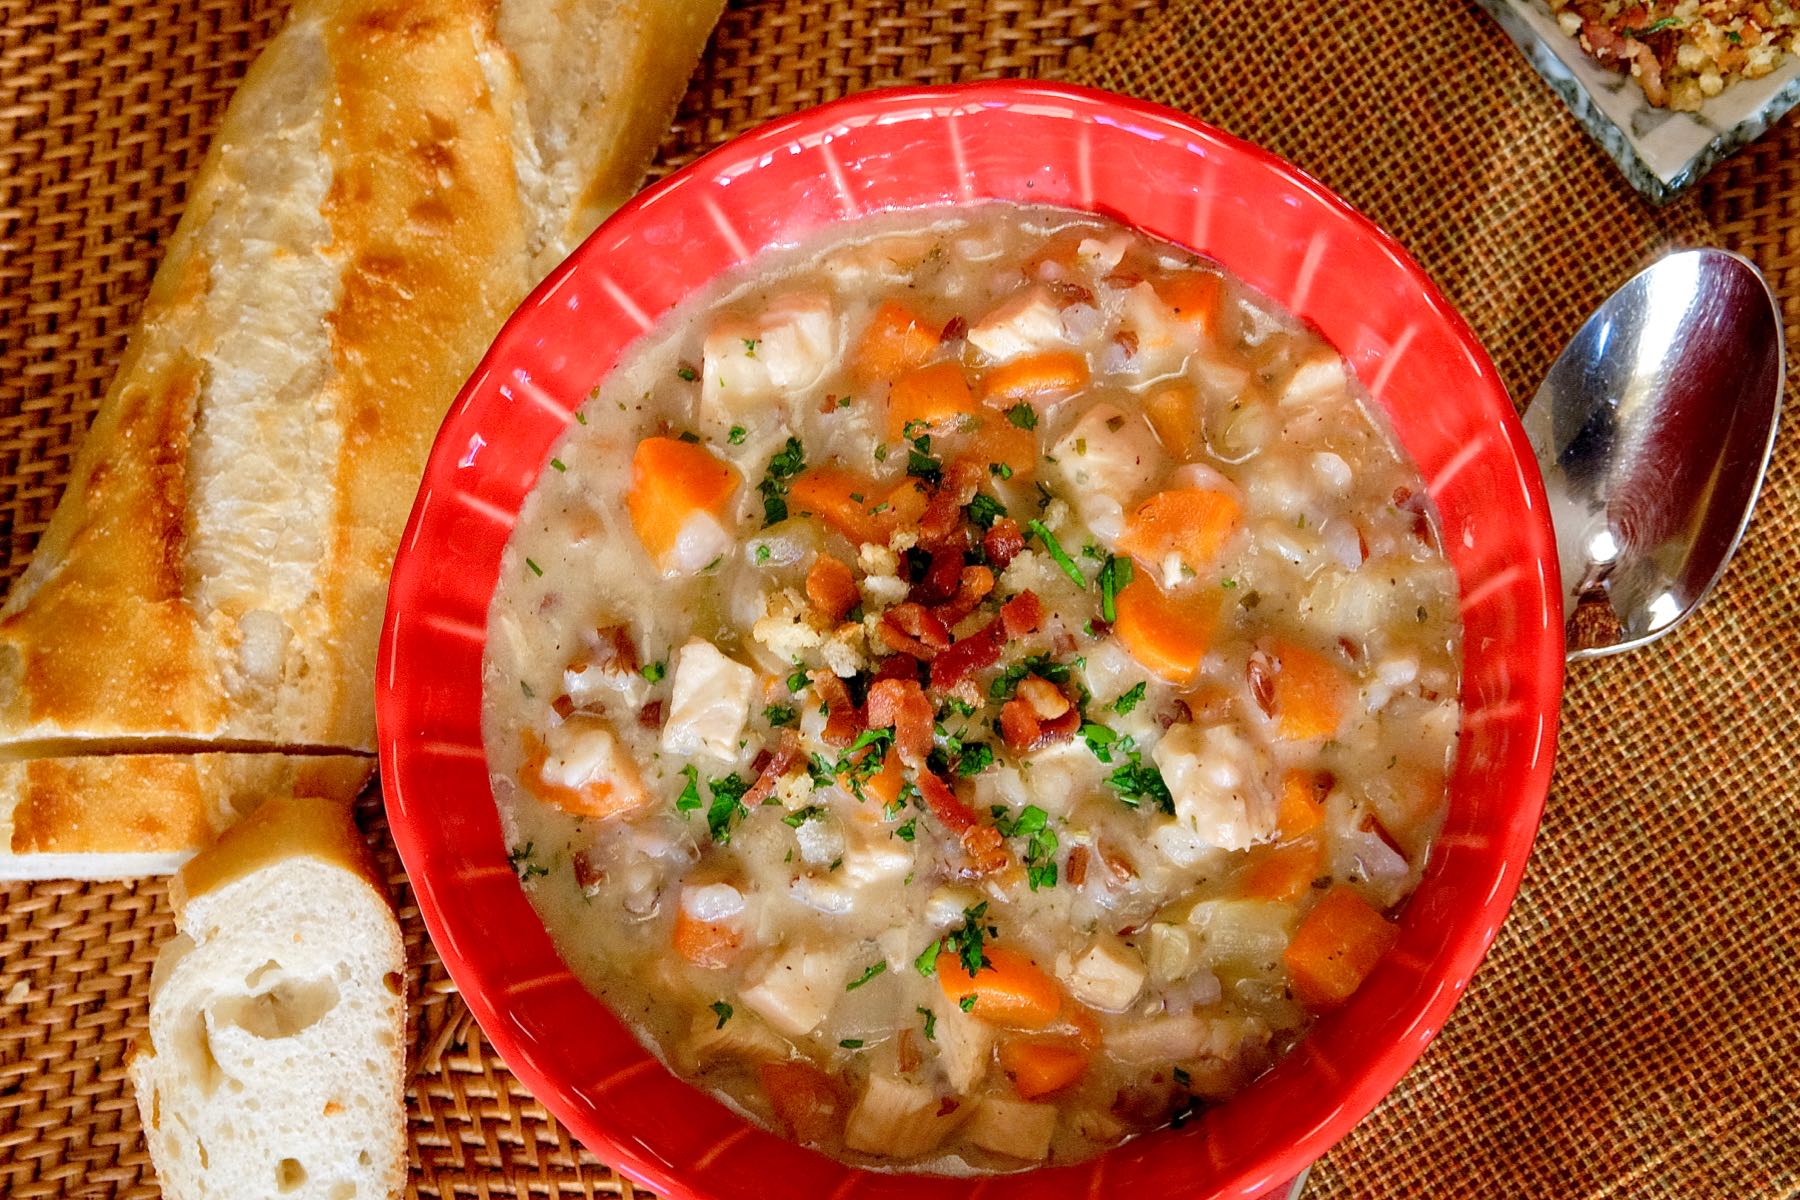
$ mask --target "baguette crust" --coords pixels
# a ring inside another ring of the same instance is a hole
[[[17,798],[16,807],[0,807],[0,878],[118,878],[170,872],[271,795],[290,794],[316,802],[349,803],[373,775],[374,761],[360,756],[297,756],[275,753],[212,753],[204,754],[146,754],[50,758],[0,763],[0,797]]]
[[[373,669],[389,569],[430,443],[448,405],[507,314],[549,267],[637,187],[723,0],[301,0],[234,97],[153,284],[141,321],[77,459],[68,489],[26,572],[0,610],[0,757],[67,756],[72,746],[146,753],[208,744],[374,752]],[[158,765],[92,769],[114,789],[106,799],[74,804],[67,794],[84,768],[0,770],[0,814],[10,814],[12,853],[191,853],[212,815],[195,808],[197,789]],[[139,815],[114,839],[94,831],[106,812]]]
[[[379,895],[386,898],[386,888],[370,851],[356,825],[348,802],[323,800],[306,794],[277,792],[231,828],[214,843],[189,861],[174,877],[169,893],[179,920],[184,918],[190,901],[285,860],[311,858],[360,877]]]

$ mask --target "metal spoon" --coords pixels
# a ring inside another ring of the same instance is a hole
[[[1563,350],[1523,417],[1524,426],[1543,475],[1558,545],[1564,589],[1569,661],[1632,650],[1667,634],[1692,613],[1721,577],[1746,528],[1773,447],[1785,375],[1782,324],[1774,295],[1755,266],[1737,255],[1712,248],[1671,253],[1634,277],[1603,303]]]

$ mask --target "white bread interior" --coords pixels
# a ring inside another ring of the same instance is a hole
[[[406,1172],[404,1129],[404,949],[397,923],[346,805],[280,797],[269,801],[186,867],[172,887],[180,933],[161,949],[152,977],[148,1033],[128,1066],[153,1162],[168,1200],[239,1200],[282,1197],[294,1200],[389,1200],[403,1192]]]

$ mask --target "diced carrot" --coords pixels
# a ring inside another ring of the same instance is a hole
[[[927,362],[940,344],[938,334],[918,313],[894,301],[886,301],[878,308],[864,332],[854,353],[852,368],[856,378],[864,384],[892,378]]]
[[[1086,387],[1091,376],[1084,356],[1071,351],[1049,351],[1016,358],[995,366],[987,372],[982,381],[982,401],[990,406],[1005,407],[1017,402],[1066,396]]]
[[[999,1047],[999,1060],[1003,1071],[1012,1081],[1016,1092],[1023,1099],[1030,1100],[1049,1095],[1069,1087],[1086,1073],[1092,1054],[1078,1043],[1068,1040],[1009,1040]]]
[[[542,772],[548,757],[547,746],[533,731],[526,730],[521,734],[525,758],[520,775],[521,784],[536,798],[577,816],[603,818],[627,813],[642,807],[649,798],[633,771],[628,777],[591,780],[578,789],[550,782],[543,777]],[[621,768],[629,768],[629,763],[621,763]],[[593,718],[573,717],[578,721]]]
[[[1005,414],[989,411],[978,416],[976,426],[972,432],[968,455],[984,465],[990,474],[1005,474],[991,471],[992,466],[998,464],[1010,470],[1012,479],[1027,480],[1034,476],[1039,458],[1039,445],[1036,433],[1016,425]]]
[[[1198,402],[1194,388],[1190,384],[1178,383],[1158,390],[1145,401],[1145,410],[1157,435],[1170,457],[1182,461],[1192,460],[1201,447],[1202,440]]]
[[[1114,633],[1138,662],[1171,682],[1185,682],[1191,677],[1210,646],[1219,611],[1216,597],[1206,588],[1190,585],[1170,594],[1145,573],[1139,573],[1117,594]]]
[[[627,495],[628,512],[640,540],[659,567],[666,561],[688,519],[699,513],[710,514],[724,523],[727,510],[742,481],[738,471],[698,444],[667,437],[650,437],[640,442],[633,457],[631,482]]]
[[[1273,712],[1280,735],[1295,740],[1329,738],[1337,732],[1344,714],[1346,681],[1342,672],[1319,654],[1291,642],[1277,641],[1267,651],[1275,664],[1273,679]]]
[[[1164,304],[1170,308],[1176,318],[1198,329],[1210,339],[1219,333],[1223,286],[1222,276],[1213,272],[1185,272],[1168,278],[1153,286]]]
[[[1353,994],[1398,937],[1395,927],[1351,888],[1342,884],[1332,887],[1301,922],[1284,954],[1284,961],[1297,994],[1315,1009],[1336,1006]]]
[[[845,1103],[843,1095],[832,1077],[805,1061],[766,1062],[759,1067],[759,1078],[766,1097],[777,1119],[793,1139],[802,1143],[820,1143],[828,1140],[841,1128]]]
[[[1309,772],[1297,769],[1288,771],[1283,780],[1283,790],[1278,809],[1278,835],[1283,841],[1305,835],[1318,828],[1324,819],[1318,777]]]
[[[960,419],[973,414],[976,405],[960,364],[945,362],[911,371],[897,378],[889,389],[886,417],[886,433],[888,438],[895,441],[925,433],[940,434],[959,427]]]
[[[1062,992],[1055,980],[1023,954],[1005,947],[989,947],[985,952],[987,964],[971,976],[956,953],[945,951],[936,959],[936,970],[944,995],[959,1006],[966,997],[975,997],[968,1011],[986,1023],[1016,1029],[1042,1029],[1056,1020],[1063,1006]]]
[[[1263,850],[1245,877],[1242,886],[1243,894],[1248,897],[1276,901],[1288,901],[1302,896],[1320,874],[1321,851],[1316,842],[1307,841]]]
[[[1226,492],[1202,488],[1179,488],[1156,493],[1135,507],[1128,515],[1119,547],[1153,570],[1159,570],[1169,554],[1177,555],[1185,566],[1198,571],[1213,561],[1238,525],[1241,509],[1237,499]]]
[[[853,542],[886,542],[884,517],[887,510],[876,512],[885,497],[877,498],[879,484],[836,467],[822,466],[807,469],[794,478],[789,488],[790,510],[816,515]]]
[[[868,802],[867,807],[858,809],[859,814],[865,811],[875,815],[898,799],[905,782],[905,772],[900,758],[896,750],[888,749],[879,770],[859,781],[862,798]],[[866,748],[857,754],[855,761],[858,765],[865,760],[867,755],[873,752],[873,748]]]
[[[805,592],[810,603],[827,620],[835,623],[842,620],[858,601],[859,595],[853,573],[848,566],[831,555],[822,553],[815,558],[805,579]]]
[[[677,953],[688,962],[705,969],[721,969],[734,961],[742,947],[743,931],[729,925],[699,921],[678,904],[672,934],[672,944]]]

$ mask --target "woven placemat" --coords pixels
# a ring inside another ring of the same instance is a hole
[[[1572,672],[1557,781],[1525,889],[1492,955],[1443,1035],[1393,1096],[1317,1169],[1311,1194],[1340,1197],[1800,1197],[1800,1122],[1789,1077],[1800,1056],[1800,941],[1791,903],[1800,890],[1795,681],[1800,677],[1800,441],[1789,424],[1746,548],[1707,610],[1658,648]],[[1800,127],[1791,121],[1716,173],[1695,198],[1659,214],[1638,202],[1499,35],[1466,2],[1353,0],[1323,8],[1262,2],[767,0],[728,11],[662,154],[663,172],[763,118],[881,83],[1028,74],[1068,76],[1175,104],[1288,154],[1405,240],[1469,316],[1522,397],[1587,309],[1661,243],[1711,241],[1745,252],[1772,275],[1800,332]],[[225,99],[284,7],[266,0],[0,0],[0,580],[15,577],[49,514]],[[162,883],[0,886],[0,1196],[156,1197],[121,1061],[141,1022],[150,961],[171,926]],[[433,1196],[642,1196],[573,1143],[495,1060],[425,940],[371,795],[360,811],[392,875],[411,954],[413,1194]]]

